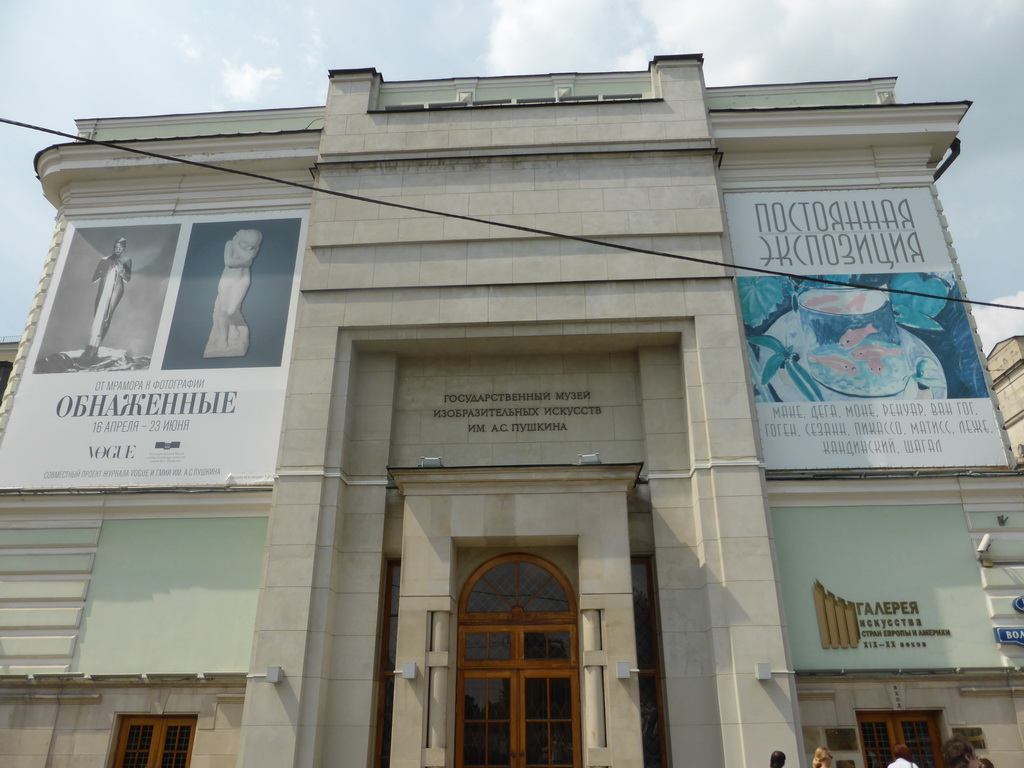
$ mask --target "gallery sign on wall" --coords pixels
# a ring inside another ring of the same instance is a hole
[[[984,594],[978,587],[978,568],[972,543],[963,526],[963,508],[957,505],[861,506],[857,507],[772,507],[771,514],[793,663],[797,670],[909,669],[998,666],[1000,662]],[[927,546],[908,545],[927,536]]]
[[[968,466],[1007,466],[1007,458],[993,404],[988,393],[976,342],[930,189],[919,188],[727,194],[726,205],[735,263],[780,274],[737,273],[752,380],[766,464],[771,469]]]
[[[275,468],[306,223],[304,214],[283,213],[248,216],[116,220],[69,225],[0,447],[0,488],[251,484],[271,482]]]

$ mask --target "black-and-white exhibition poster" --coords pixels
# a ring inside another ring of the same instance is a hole
[[[306,222],[305,214],[284,212],[249,216],[138,219],[69,224],[0,447],[0,487],[31,488],[257,484],[272,480],[281,422]]]

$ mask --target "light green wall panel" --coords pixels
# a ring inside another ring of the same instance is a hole
[[[879,669],[915,669],[1000,666],[1001,661],[994,639],[980,572],[961,506],[954,505],[908,506],[772,508],[772,520],[792,658],[796,670]],[[823,647],[814,592],[816,581],[835,599],[854,605],[860,640],[853,646]]]
[[[14,664],[12,665],[0,665],[0,673],[5,674],[17,675],[38,674],[58,674],[67,673],[69,669],[68,665],[63,664],[45,665],[34,665]]]
[[[32,555],[0,555],[0,573],[34,573],[57,572],[89,572],[92,560],[92,555],[88,554],[68,555],[64,554],[34,554]]]
[[[249,518],[129,520],[106,521],[103,526],[72,670],[85,673],[238,672],[248,670],[266,531],[266,517]]]
[[[6,608],[0,609],[0,629],[21,628],[77,628],[81,609],[74,607],[61,608]]]
[[[84,598],[88,582],[83,579],[78,581],[0,581],[0,601],[23,600],[80,600]]]
[[[75,641],[73,636],[18,636],[14,637],[0,636],[0,654],[9,657],[33,657],[31,658],[69,656]]]
[[[99,531],[98,527],[84,528],[26,529],[8,529],[0,530],[0,546],[9,547],[39,547],[62,546],[91,546],[95,545]]]

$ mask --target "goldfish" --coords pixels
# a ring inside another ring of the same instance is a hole
[[[845,373],[856,373],[858,369],[853,363],[841,357],[835,355],[825,356],[817,356],[811,355],[809,358],[811,362],[818,363],[838,372]]]
[[[833,305],[837,303],[839,299],[838,294],[827,294],[811,298],[803,302],[804,306],[814,309],[823,307],[823,305]],[[838,311],[837,309],[833,309],[832,312]],[[830,310],[822,310],[826,312]]]
[[[851,350],[850,357],[858,361],[877,360],[886,356],[891,355],[899,356],[903,351],[897,347],[887,347],[871,344],[867,344]]]
[[[860,313],[863,309],[867,299],[867,293],[862,292],[856,295],[845,307],[846,312],[851,314]]]
[[[847,330],[838,341],[839,346],[846,348],[850,348],[856,346],[862,342],[865,338],[878,331],[870,322],[867,326],[860,328]]]

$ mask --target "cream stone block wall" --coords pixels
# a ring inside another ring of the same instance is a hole
[[[705,142],[710,134],[700,62],[694,59],[664,59],[657,60],[651,67],[652,88],[659,99],[598,105],[581,103],[395,112],[377,111],[376,95],[383,82],[374,70],[353,70],[332,72],[321,152],[325,156],[344,153],[395,154],[476,147],[512,151],[530,147],[598,145],[632,142]]]
[[[788,685],[753,683],[753,663],[766,654],[779,670],[786,664],[737,306],[722,240],[723,219],[698,61],[656,61],[651,74],[656,101],[402,112],[375,111],[377,92],[386,87],[372,71],[333,73],[318,170],[324,189],[426,210],[422,212],[317,193],[304,263],[295,356],[308,383],[290,387],[281,452],[280,525],[296,515],[314,563],[306,572],[288,566],[289,551],[270,546],[265,604],[293,621],[307,642],[286,701],[247,701],[269,735],[293,722],[305,725],[289,738],[297,765],[315,765],[323,755],[346,754],[362,765],[373,742],[375,642],[385,553],[403,557],[397,662],[416,661],[420,676],[396,682],[393,766],[450,765],[457,665],[451,652],[432,648],[437,621],[446,621],[455,638],[454,610],[469,565],[493,550],[569,553],[581,609],[601,615],[607,647],[586,662],[592,704],[599,678],[607,714],[606,744],[586,743],[588,764],[639,765],[638,684],[610,678],[605,665],[635,657],[630,578],[631,540],[654,552],[664,637],[668,738],[676,763],[743,765],[765,741],[793,748],[795,723],[778,714],[794,696]],[[651,484],[631,502],[612,462],[642,462]],[[289,571],[310,593],[287,609],[275,597]],[[604,240],[696,260],[617,250],[556,234]],[[430,210],[545,230],[539,234],[431,214]],[[599,453],[605,465],[569,466],[583,453]],[[549,406],[600,408],[600,413],[545,413]],[[442,456],[442,469],[416,469],[422,456]],[[479,408],[538,410],[486,415],[460,413]],[[448,707],[440,731],[425,707]],[[257,637],[277,637],[272,610]],[[384,489],[388,466],[403,498]],[[565,430],[531,428],[530,423],[563,423]],[[644,514],[631,528],[629,505]],[[556,393],[587,393],[575,399],[556,400]]]
[[[320,424],[327,444],[340,446],[330,459],[351,479],[381,477],[385,466],[416,466],[421,455],[441,455],[450,467],[464,454],[468,463],[495,460],[488,441],[470,442],[474,435],[449,428],[425,429],[423,416],[443,393],[460,392],[471,383],[547,382],[545,386],[600,375],[624,401],[624,420],[611,423],[636,441],[636,452],[622,460],[648,460],[654,548],[662,622],[669,744],[674,754],[742,764],[767,741],[796,748],[795,722],[784,714],[792,695],[788,677],[757,684],[753,679],[753,662],[769,660],[778,671],[788,669],[767,535],[763,495],[731,285],[726,281],[652,281],[617,283],[618,290],[629,289],[634,301],[619,305],[608,320],[597,317],[581,323],[567,308],[558,323],[541,323],[515,309],[502,319],[521,318],[518,323],[487,323],[487,314],[503,312],[496,288],[452,287],[436,295],[464,323],[475,302],[483,311],[479,325],[413,325],[434,315],[424,306],[401,316],[402,322],[385,328],[344,328],[344,322],[373,296],[372,306],[385,306],[405,291],[333,291],[307,308],[306,328],[341,328],[338,344],[320,353],[336,355],[335,394],[311,424]],[[404,653],[423,654],[430,611],[452,611],[457,592],[452,569],[462,545],[523,545],[518,531],[547,531],[544,507],[534,505],[518,522],[497,499],[508,498],[506,486],[496,483],[452,507],[430,507],[429,520],[458,520],[462,528],[418,534],[407,515],[403,537],[404,572],[417,573],[415,588],[426,590],[421,602],[403,603]],[[362,754],[371,742],[361,727],[373,710],[371,626],[367,623],[352,637],[327,641],[330,668],[348,657],[351,680],[335,680],[318,689],[330,702],[352,697],[344,727],[320,705],[317,716],[323,724],[313,750]],[[395,705],[421,714],[424,693],[400,682]],[[368,590],[348,604],[335,595],[339,618],[373,602]],[[373,553],[359,566],[378,583],[383,553]],[[432,764],[445,749],[431,746],[432,751],[406,755],[409,764]],[[531,449],[509,463],[554,463],[555,459]],[[620,538],[628,562],[630,534],[625,526]],[[384,538],[373,523],[365,532]],[[564,452],[566,445],[552,441],[550,448]],[[435,559],[419,562],[417,552]]]
[[[703,151],[691,153],[629,153],[623,156],[585,155],[438,161],[409,159],[402,163],[336,163],[325,166],[320,177],[326,189],[423,209],[422,213],[318,194],[308,240],[314,255],[304,261],[303,286],[308,289],[461,284],[645,278],[720,274],[720,243],[703,235],[719,235],[723,228],[712,154]],[[441,216],[428,211],[458,214],[566,235],[602,239],[637,247],[704,258],[710,265],[614,250],[572,240],[550,240],[543,235]]]
[[[773,670],[788,671],[779,596],[769,539],[763,480],[752,423],[750,399],[732,297],[701,284],[688,297],[688,308],[699,309],[692,324],[683,325],[680,347],[644,349],[640,356],[641,387],[645,405],[645,434],[650,462],[650,494],[664,661],[668,740],[674,760],[690,764],[713,763],[739,765],[754,764],[766,743],[792,750],[800,742],[793,713],[795,694],[792,678],[784,674],[766,683],[755,681],[753,671],[756,661],[770,661]],[[672,450],[671,445],[688,446],[688,450]]]
[[[115,751],[122,715],[196,715],[197,719],[190,768],[234,768],[237,756],[243,708],[244,679],[178,682],[125,680],[119,684],[111,680],[100,683],[70,677],[60,684],[53,680],[21,681],[6,679],[0,686],[0,760],[6,768],[109,768]]]

